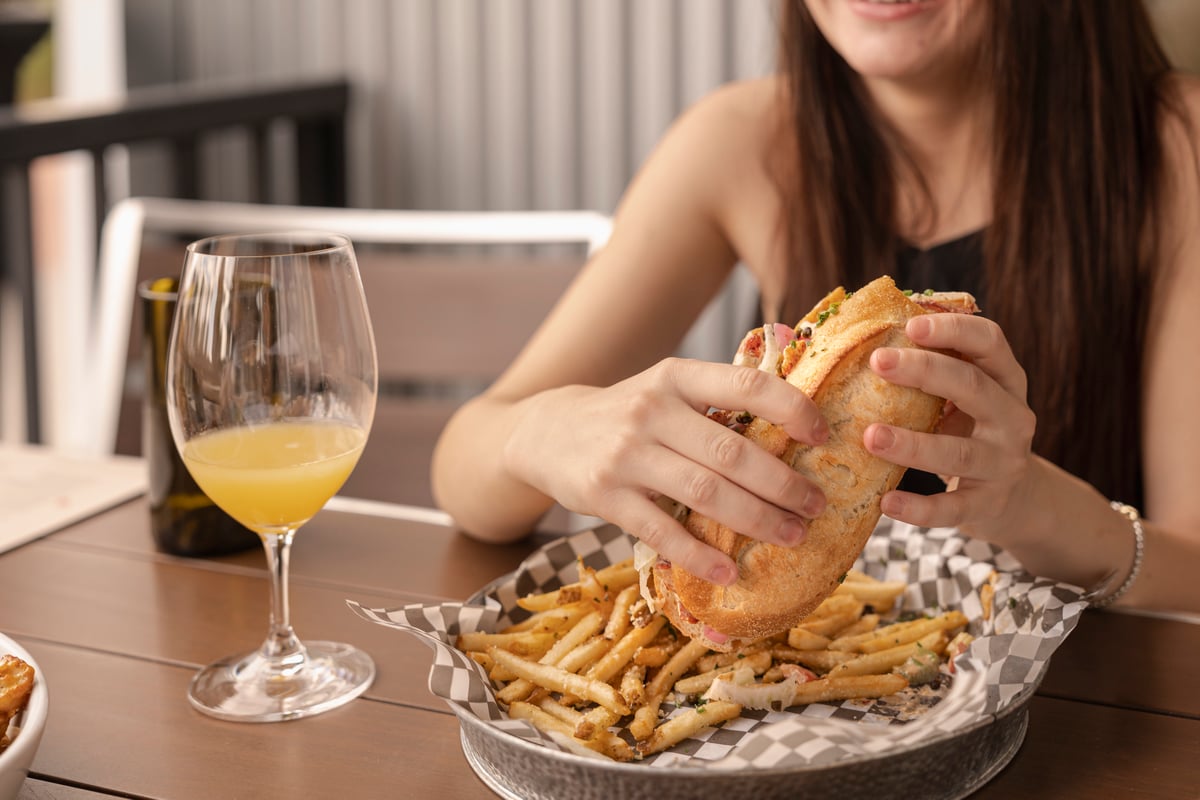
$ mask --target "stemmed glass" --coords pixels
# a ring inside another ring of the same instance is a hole
[[[374,678],[375,666],[368,655],[348,644],[299,640],[290,624],[288,604],[288,556],[294,534],[339,490],[357,463],[372,424],[377,396],[377,366],[375,345],[354,251],[348,239],[335,233],[295,233],[218,236],[193,243],[187,248],[169,350],[166,389],[169,422],[175,444],[195,481],[216,504],[263,539],[271,578],[271,610],[268,636],[258,650],[218,661],[201,670],[190,683],[189,700],[198,710],[222,719],[260,722],[299,718],[337,707],[364,692]]]

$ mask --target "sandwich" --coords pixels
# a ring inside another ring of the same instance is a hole
[[[830,427],[830,438],[819,447],[795,442],[776,424],[736,410],[713,410],[709,417],[736,430],[822,487],[828,501],[824,511],[809,522],[805,541],[791,548],[751,539],[695,511],[675,506],[676,514],[691,535],[731,556],[738,567],[738,580],[730,586],[715,585],[664,560],[639,541],[634,557],[641,574],[642,592],[651,608],[661,611],[680,632],[720,652],[785,631],[806,617],[834,590],[856,560],[881,515],[880,499],[899,484],[905,469],[870,454],[863,445],[864,430],[875,421],[926,433],[936,430],[945,402],[918,389],[888,383],[867,366],[871,353],[879,347],[918,347],[905,336],[906,321],[922,314],[938,312],[978,313],[974,298],[968,293],[901,292],[886,275],[851,293],[835,288],[794,327],[771,322],[745,335],[733,363],[772,372],[812,397]]]

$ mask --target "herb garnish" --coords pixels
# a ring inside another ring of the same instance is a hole
[[[819,313],[817,322],[815,323],[816,327],[820,327],[830,316],[838,313],[840,303],[832,303],[826,310]]]

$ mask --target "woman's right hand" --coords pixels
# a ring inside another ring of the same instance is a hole
[[[800,543],[806,534],[805,520],[818,516],[826,503],[821,489],[742,435],[706,417],[709,407],[744,410],[775,423],[796,441],[818,445],[828,438],[828,428],[812,401],[801,391],[771,374],[750,368],[671,358],[610,387],[569,386],[548,390],[521,401],[525,407],[503,450],[503,466],[510,474],[556,500],[568,509],[608,520],[646,543],[664,558],[702,578],[725,586],[737,580],[737,569],[731,558],[695,539],[654,500],[667,496],[749,537],[786,546]]]

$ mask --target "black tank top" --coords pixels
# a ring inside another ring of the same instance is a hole
[[[975,231],[960,237],[937,244],[927,249],[920,249],[910,245],[902,245],[897,254],[896,268],[893,277],[898,287],[918,291],[929,289],[937,291],[962,291],[972,293],[982,309],[984,305],[983,244],[983,231]]]
[[[939,291],[964,291],[973,294],[981,308],[985,308],[983,256],[983,231],[977,231],[924,249],[903,245],[897,254],[896,270],[893,277],[898,287],[921,291],[928,289]],[[925,495],[943,492],[946,486],[937,475],[910,468],[905,474],[898,489]]]

